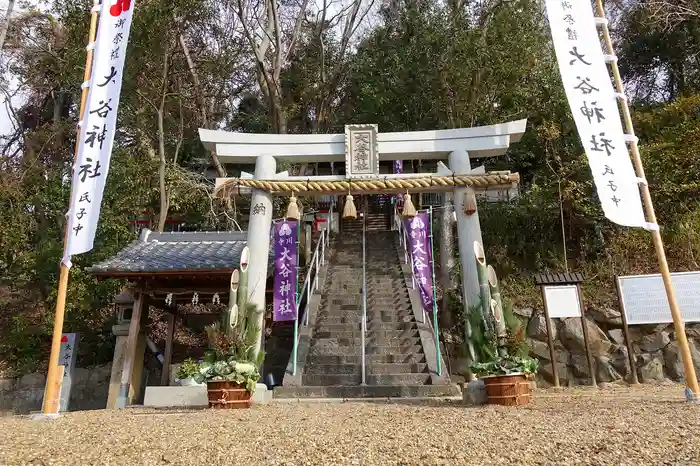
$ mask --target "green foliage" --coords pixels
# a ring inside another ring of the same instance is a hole
[[[478,361],[492,361],[497,355],[497,344],[492,332],[490,332],[485,328],[485,324],[481,310],[481,304],[470,307],[468,317],[469,321],[471,325],[472,335],[471,341],[474,347],[476,357]]]
[[[199,366],[193,359],[189,358],[184,360],[180,366],[176,375],[176,379],[183,380],[190,378],[194,378],[199,372]]]
[[[507,355],[485,362],[477,363],[470,366],[472,371],[477,377],[481,377],[495,375],[501,375],[524,374],[528,375],[535,374],[538,369],[538,360],[526,357],[519,357],[511,355]]]

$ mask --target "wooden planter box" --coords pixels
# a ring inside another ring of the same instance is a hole
[[[510,375],[502,375],[486,376],[481,378],[484,383],[487,396],[487,403],[509,406],[513,406],[529,404],[532,400],[532,384],[525,374],[512,374]]]
[[[209,381],[207,384],[208,403],[210,408],[219,409],[236,409],[249,408],[251,405],[251,393],[246,389],[244,384],[240,384],[230,381]]]

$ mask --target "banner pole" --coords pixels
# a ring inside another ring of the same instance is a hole
[[[700,390],[688,342],[684,324],[675,293],[661,235],[659,229],[655,228],[651,232],[654,245],[673,321],[675,331],[682,357],[687,388],[692,392],[688,397],[688,401],[699,401]],[[633,162],[637,176],[642,180],[639,184],[647,219],[652,224],[656,224],[657,220],[637,143],[636,138],[630,143]],[[611,64],[616,90],[619,95],[619,99],[627,134],[633,137],[635,136],[632,120],[627,100],[624,96],[624,89],[617,61],[613,60]],[[614,56],[614,52],[602,0],[596,0],[597,17],[603,20],[601,25],[607,54]]]
[[[54,321],[52,341],[46,384],[46,390],[42,410],[43,414],[58,414],[58,397],[56,391],[57,380],[59,371],[58,364],[65,311],[66,297],[69,278],[69,267],[62,260],[60,266],[60,272],[58,286],[56,307]],[[93,6],[91,10],[91,16],[84,74],[84,82],[88,82],[91,76],[94,48],[99,10],[100,0],[93,0]],[[88,86],[82,86],[79,116],[79,121],[83,121],[88,93]],[[76,162],[80,143],[80,130],[78,129],[74,154],[73,165]],[[66,222],[63,251],[65,256],[69,223]],[[72,189],[69,198],[69,206],[71,205]]]
[[[429,236],[431,257],[432,281],[432,286],[433,290],[432,294],[433,302],[433,324],[436,348],[437,374],[439,376],[443,375],[441,367],[442,361],[438,327],[437,304],[436,286],[435,267],[434,245],[433,232],[433,206],[430,206],[428,213],[430,238]]]

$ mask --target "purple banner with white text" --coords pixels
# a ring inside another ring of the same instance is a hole
[[[433,266],[432,253],[430,245],[430,222],[428,212],[418,212],[416,216],[405,220],[405,226],[408,236],[408,245],[410,249],[413,273],[418,289],[423,307],[426,311],[433,312]]]
[[[297,251],[298,221],[281,221],[274,224],[274,246],[275,256],[273,314],[273,321],[291,321],[297,318],[296,290],[297,286]]]

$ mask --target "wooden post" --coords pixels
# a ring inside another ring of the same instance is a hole
[[[585,316],[583,302],[583,296],[580,284],[576,284],[577,290],[579,305],[580,316],[584,341],[591,379],[591,383],[593,386],[597,386],[597,383],[595,369],[595,364],[592,355],[589,343],[589,339],[587,327],[585,320]]]
[[[311,261],[312,257],[312,228],[310,224],[304,222],[304,246],[305,258],[306,266],[308,267]]]
[[[119,391],[115,405],[116,408],[124,408],[128,403],[130,384],[138,340],[142,311],[146,297],[143,292],[138,291],[136,299],[133,308],[130,323],[126,346],[126,352],[124,360]]]
[[[57,414],[59,407],[58,399],[61,393],[55,389],[62,378],[59,369],[59,357],[65,312],[65,307],[69,275],[69,267],[61,261],[58,287],[51,348],[46,385],[46,393],[42,409],[43,414]],[[91,76],[93,57],[93,46],[95,42],[99,9],[99,0],[93,0],[90,23],[84,75],[84,82],[88,82]],[[82,90],[79,111],[79,120],[83,121],[84,117],[88,91],[88,87],[83,87]],[[77,162],[78,148],[80,143],[79,130],[75,146],[73,163]],[[66,241],[68,233],[68,222],[66,222],[63,251],[65,256]],[[69,207],[72,199],[69,197]]]
[[[552,337],[551,320],[549,316],[549,312],[545,292],[545,287],[541,285],[541,291],[544,307],[544,311],[546,322],[546,326],[549,349],[553,373],[554,387],[560,387],[560,385],[556,363],[556,359],[555,355],[553,338]]]
[[[161,379],[161,385],[168,386],[170,381],[170,368],[172,357],[172,350],[174,333],[175,323],[175,317],[174,313],[168,313],[168,322],[163,363]]]
[[[686,385],[696,399],[700,396],[700,390],[688,342],[684,324],[675,293],[665,253],[662,237],[658,228],[652,230],[652,237],[657,256],[672,317],[677,340],[681,351]],[[639,185],[644,203],[646,217],[649,223],[656,225],[657,221],[641,158],[638,147],[637,142],[633,141],[630,145],[634,165],[637,177],[644,181],[639,183]],[[627,135],[635,136],[633,125],[628,104],[626,99],[619,99]],[[620,95],[624,95],[624,89],[617,61],[611,61],[611,66],[617,91]],[[607,54],[614,55],[614,51],[607,23],[603,23],[602,28]],[[605,20],[605,13],[603,7],[602,0],[596,0],[597,15]]]
[[[621,311],[621,316],[627,349],[628,351],[628,357],[630,364],[630,369],[632,376],[632,384],[639,384],[636,363],[632,346],[626,314],[626,312],[620,288],[619,278],[616,278],[615,282]]]

